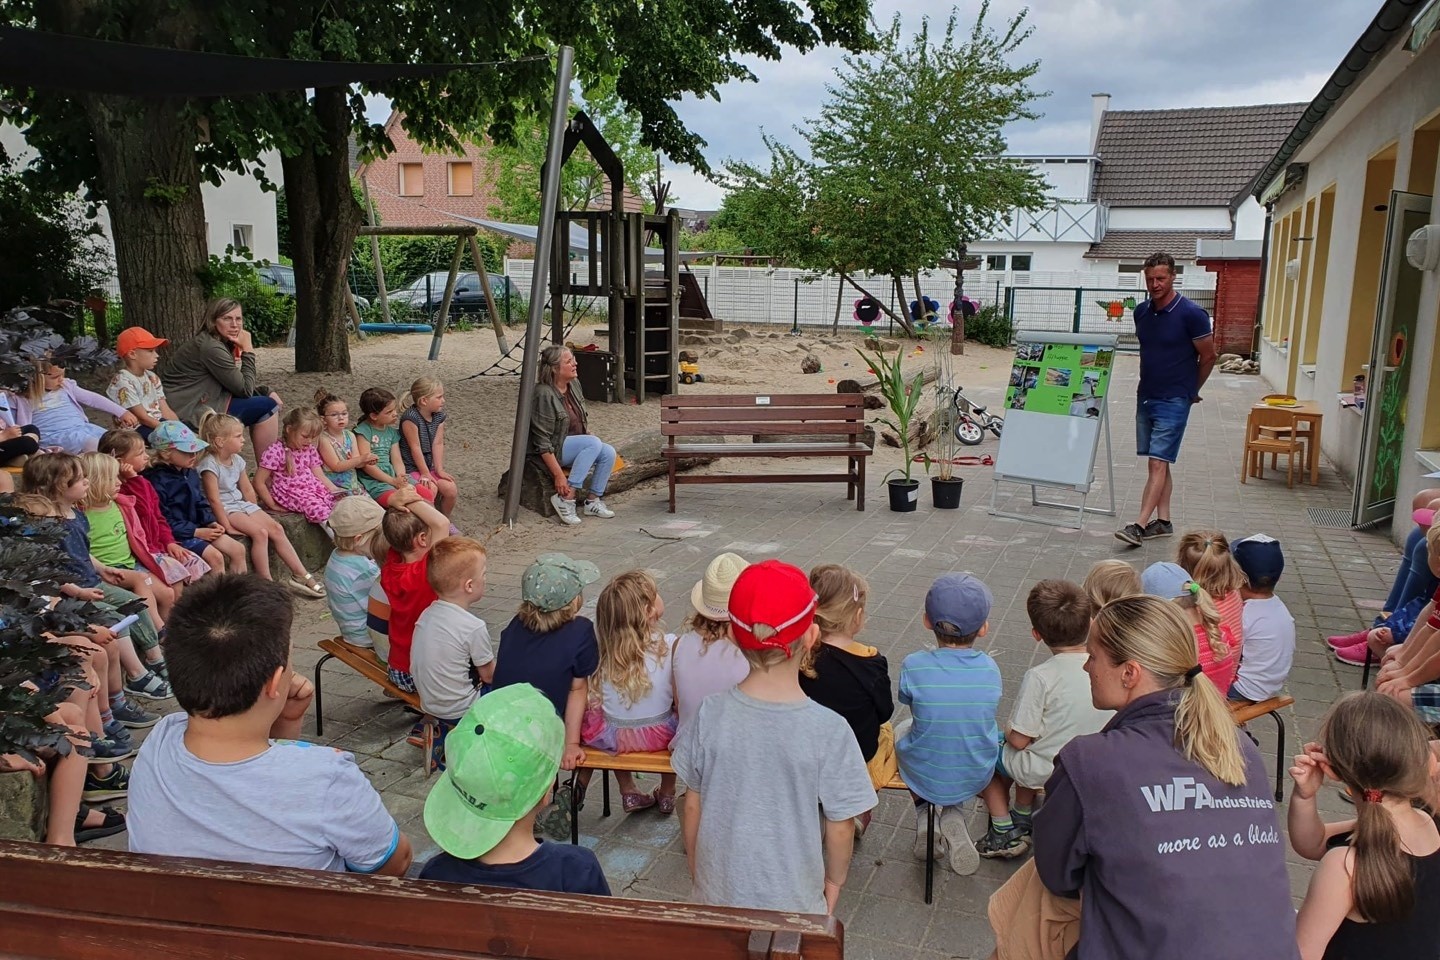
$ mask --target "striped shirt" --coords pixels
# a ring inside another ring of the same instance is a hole
[[[331,553],[324,572],[329,610],[345,641],[356,646],[369,647],[374,645],[367,630],[367,606],[371,589],[378,579],[379,567],[369,556],[336,550]]]
[[[996,718],[1003,683],[997,666],[988,654],[966,647],[941,647],[909,654],[902,663],[899,682],[899,702],[910,706],[914,723],[895,746],[902,776],[915,794],[941,807],[962,803],[978,795],[995,773],[1001,738]]]
[[[401,424],[410,423],[416,426],[420,448],[426,469],[433,469],[432,451],[435,437],[446,418],[443,410],[435,411],[432,415],[432,419],[427,422],[416,407],[410,407],[400,417]],[[403,438],[403,427],[400,443],[402,459],[405,470],[410,473],[421,472],[421,466],[414,461],[410,444]]]

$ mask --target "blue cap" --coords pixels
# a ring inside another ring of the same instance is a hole
[[[1252,587],[1266,589],[1277,583],[1284,569],[1284,556],[1279,541],[1264,534],[1257,534],[1233,542],[1231,548],[1234,558],[1245,574]]]
[[[149,439],[150,446],[156,450],[175,449],[187,453],[197,453],[206,449],[208,445],[194,434],[192,430],[181,421],[163,420],[151,433]]]
[[[1175,562],[1158,562],[1152,564],[1143,571],[1141,578],[1142,590],[1146,594],[1166,599],[1174,599],[1189,594],[1186,586],[1192,579],[1189,573]]]
[[[976,634],[987,622],[993,602],[992,594],[985,584],[969,572],[946,573],[935,580],[925,597],[925,612],[932,628],[938,632],[959,637]]]

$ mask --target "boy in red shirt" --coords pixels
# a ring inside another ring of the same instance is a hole
[[[448,535],[450,524],[446,517],[407,486],[396,490],[389,500],[382,525],[382,531],[388,546],[381,566],[380,583],[390,603],[388,674],[390,682],[406,692],[416,692],[410,665],[413,633],[418,617],[438,597],[428,580],[428,558],[430,549]],[[419,733],[412,730],[412,742],[418,739]]]

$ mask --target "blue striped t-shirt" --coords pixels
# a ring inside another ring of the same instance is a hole
[[[331,553],[324,572],[329,610],[345,641],[356,646],[369,647],[374,643],[367,629],[367,610],[370,592],[379,575],[379,566],[368,556],[336,550]]]
[[[902,777],[915,794],[942,807],[960,804],[978,795],[995,773],[1001,737],[996,718],[1003,683],[997,666],[989,655],[971,648],[943,647],[909,654],[902,663],[899,682],[899,701],[912,707],[913,724],[895,746]]]

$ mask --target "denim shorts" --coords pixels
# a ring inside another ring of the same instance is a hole
[[[230,399],[226,412],[240,420],[244,426],[251,427],[267,419],[276,412],[277,405],[274,399],[266,395],[241,398],[237,397]]]
[[[1174,463],[1177,459],[1192,404],[1187,398],[1167,398],[1163,399],[1141,399],[1138,403],[1136,419],[1137,456]]]

